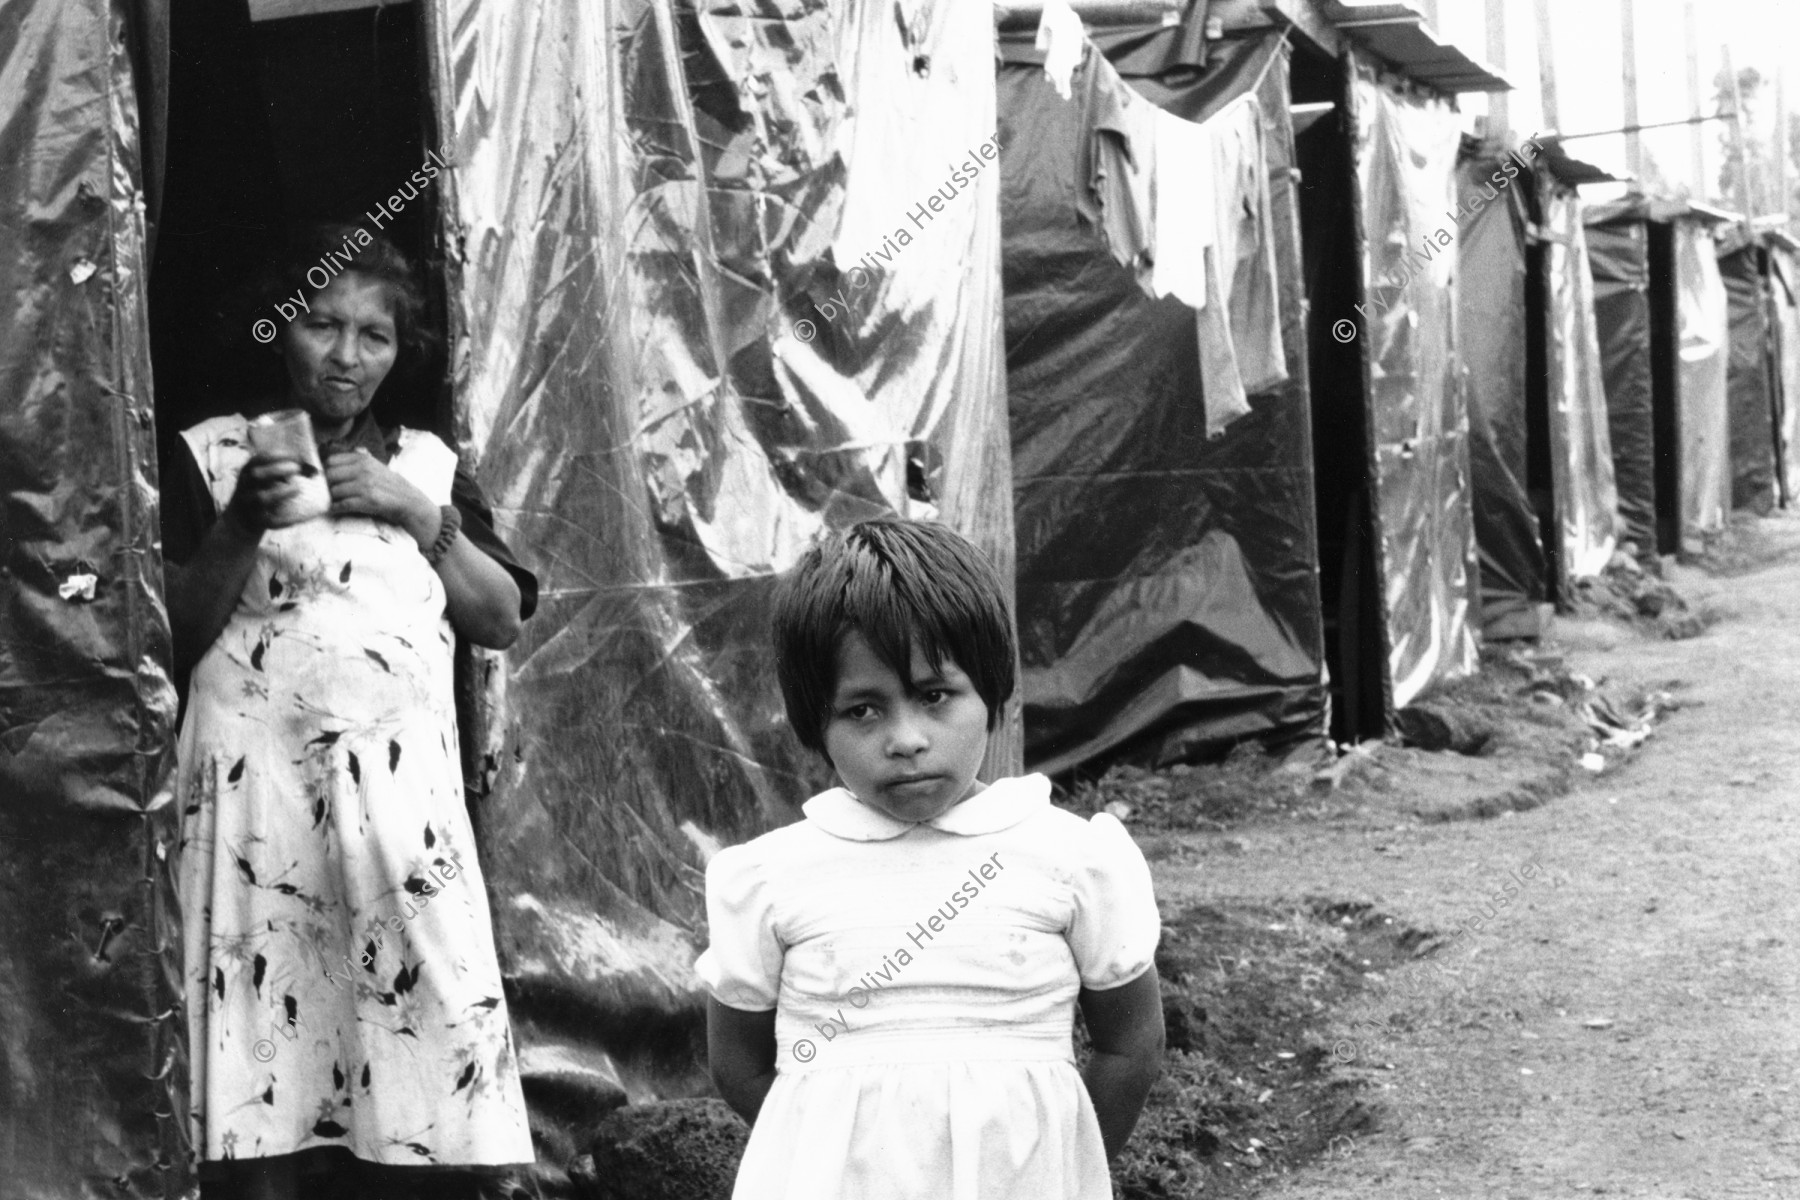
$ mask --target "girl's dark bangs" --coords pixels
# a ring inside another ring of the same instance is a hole
[[[947,657],[954,657],[941,632],[927,614],[913,611],[890,581],[860,574],[846,594],[845,633],[853,630],[861,634],[879,659],[892,670],[908,690],[915,688],[910,668],[913,646],[917,646],[932,670],[939,670]]]

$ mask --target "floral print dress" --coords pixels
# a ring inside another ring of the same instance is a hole
[[[226,627],[195,668],[180,740],[178,878],[184,921],[195,1143],[203,1160],[266,1157],[338,1145],[368,1161],[399,1165],[521,1163],[534,1158],[485,894],[464,803],[452,691],[452,637],[442,583],[403,529],[367,518],[326,516],[264,534],[251,576]],[[183,433],[222,513],[249,454],[243,417],[221,417]],[[434,435],[406,429],[390,466],[439,504],[448,503],[456,456]]]

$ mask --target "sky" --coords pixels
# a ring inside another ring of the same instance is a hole
[[[1560,132],[1570,134],[1618,128],[1625,124],[1621,26],[1624,0],[1550,0]],[[1711,114],[1713,81],[1722,64],[1722,46],[1729,43],[1735,67],[1756,66],[1769,81],[1753,111],[1756,137],[1774,136],[1774,75],[1785,50],[1791,57],[1800,28],[1800,4],[1790,0],[1695,0],[1703,113]],[[1631,0],[1635,13],[1640,123],[1686,119],[1689,115],[1683,0]],[[1510,125],[1522,137],[1545,128],[1538,68],[1534,0],[1505,0],[1507,55],[1502,71],[1517,87],[1509,95]],[[1478,58],[1487,59],[1486,0],[1437,0],[1439,34]],[[1686,127],[1644,132],[1643,143],[1671,185],[1693,183],[1691,136]],[[1619,174],[1626,169],[1623,137],[1572,140],[1568,152]],[[1717,198],[1722,138],[1731,128],[1725,121],[1702,124],[1707,198]],[[1789,111],[1800,114],[1800,66],[1798,62],[1787,78]],[[1468,94],[1461,103],[1470,120],[1487,109],[1486,97]]]

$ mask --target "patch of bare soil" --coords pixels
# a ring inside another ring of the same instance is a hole
[[[1172,1200],[1200,1195],[1230,1197],[1252,1195],[1264,1176],[1323,1154],[1375,1126],[1376,1112],[1366,1101],[1363,1081],[1346,1072],[1342,1055],[1335,1055],[1325,1022],[1345,996],[1361,987],[1365,973],[1407,960],[1426,937],[1363,907],[1314,898],[1283,905],[1230,903],[1193,905],[1167,917],[1157,960],[1163,983],[1168,1049],[1164,1069],[1134,1135],[1113,1171],[1119,1200]],[[1085,1038],[1078,1030],[1078,1051],[1085,1052]]]

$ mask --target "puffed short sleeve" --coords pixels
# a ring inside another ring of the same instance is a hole
[[[768,1011],[776,1008],[784,951],[773,927],[772,891],[767,878],[767,867],[749,846],[737,846],[719,851],[707,866],[705,884],[710,946],[695,963],[695,970],[715,1000],[731,1008],[750,1011]]]
[[[1094,990],[1107,990],[1133,981],[1151,965],[1162,928],[1147,862],[1121,822],[1102,812],[1089,820],[1073,879],[1074,910],[1067,936],[1083,987]]]

